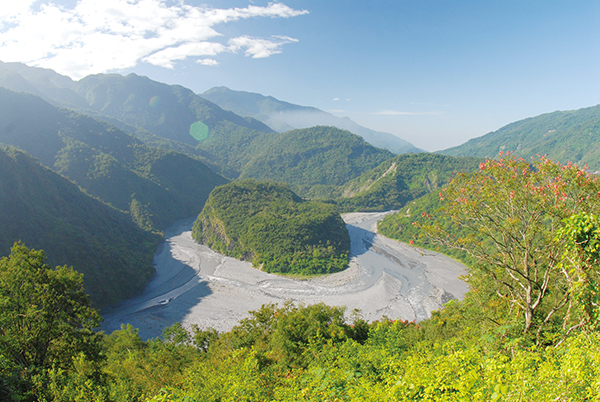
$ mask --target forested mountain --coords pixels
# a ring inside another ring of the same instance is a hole
[[[209,135],[218,135],[238,130],[252,133],[257,131],[265,133],[274,132],[269,127],[254,119],[241,117],[231,112],[223,110],[213,103],[195,94],[190,90],[181,86],[163,84],[135,74],[124,76],[116,74],[102,75],[104,74],[86,76],[74,84],[73,89],[80,96],[85,98],[90,109],[118,119],[126,123],[143,128],[161,137],[189,144],[195,146]]]
[[[154,272],[152,257],[161,237],[141,229],[133,223],[127,214],[110,207],[84,193],[73,183],[41,165],[27,154],[14,148],[0,148],[0,256],[8,255],[14,242],[20,240],[28,247],[45,250],[50,265],[70,265],[83,274],[85,287],[95,305],[99,307],[105,307],[141,292]]]
[[[361,136],[368,142],[377,147],[387,149],[397,154],[424,152],[408,142],[390,133],[378,132],[359,125],[348,118],[340,118],[316,108],[297,105],[282,101],[270,96],[266,96],[256,93],[232,90],[226,87],[215,87],[205,92],[201,96],[215,103],[224,109],[230,110],[239,115],[252,117],[261,121],[279,132],[316,126],[332,126],[352,132]]]
[[[278,134],[274,134],[255,142],[252,146],[253,151],[247,154],[240,169],[240,178],[269,179],[286,182],[300,195],[306,197],[327,197],[334,193],[339,186],[394,156],[390,151],[373,147],[357,135],[334,127],[319,126],[303,129],[294,130]],[[226,143],[223,142],[211,152],[216,153],[217,149],[226,150]]]
[[[59,109],[32,95],[13,92],[0,87],[0,143],[15,146],[39,158],[40,162],[74,181],[92,195],[121,210],[130,212],[133,220],[141,227],[154,230],[161,230],[181,218],[199,213],[211,189],[226,182],[224,178],[216,174],[200,161],[176,152],[150,147],[128,134],[107,123],[95,120],[87,116],[64,109]]]
[[[482,159],[467,157],[452,157],[441,155],[423,153],[400,155],[384,162],[380,165],[344,185],[342,189],[342,197],[336,201],[343,211],[382,211],[400,208],[409,201],[420,197],[444,185],[458,172],[468,172],[476,170]]]
[[[286,185],[269,182],[257,182],[251,179],[230,183],[213,190],[203,210],[194,224],[192,235],[194,239],[222,253],[239,259],[252,261],[253,265],[267,272],[303,275],[311,275],[338,272],[347,266],[350,247],[350,239],[345,224],[334,205],[316,201],[305,201],[292,192]]]
[[[252,118],[244,118],[224,109],[180,86],[164,84],[133,74],[124,77],[116,74],[88,76],[76,82],[48,70],[27,67],[19,63],[5,63],[0,66],[0,71],[12,74],[8,80],[16,89],[33,92],[49,98],[55,93],[62,97],[52,100],[62,105],[70,99],[74,99],[71,105],[79,111],[107,121],[128,132],[150,145],[185,153],[199,158],[217,171],[231,178],[252,177],[259,179],[271,178],[287,181],[304,196],[330,196],[332,189],[376,166],[394,155],[388,151],[375,148],[357,136],[339,129],[320,129],[293,130],[288,133],[277,134],[264,124]],[[334,171],[324,169],[319,166],[323,162]],[[281,171],[287,171],[285,177],[281,177]],[[19,74],[19,80],[14,79],[14,74]],[[261,158],[267,158],[269,163],[263,162]]]
[[[63,105],[73,107],[86,107],[86,101],[75,93],[72,89],[75,82],[66,76],[60,75],[52,70],[34,67],[30,67],[21,63],[5,63],[0,60],[0,86],[15,91],[30,93],[41,97],[47,101],[59,105]]]
[[[571,162],[581,166],[587,163],[592,171],[600,170],[600,105],[572,111],[558,111],[529,118],[506,125],[498,130],[477,138],[472,139],[461,145],[440,152],[444,154],[456,156],[464,155],[489,158],[496,158],[501,151],[509,151],[520,157],[527,158],[537,155],[546,155],[553,160],[563,163]]]

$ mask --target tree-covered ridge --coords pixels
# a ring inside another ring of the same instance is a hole
[[[344,185],[342,189],[342,197],[337,200],[340,209],[344,211],[381,211],[400,208],[410,201],[418,198],[445,185],[457,172],[468,172],[476,170],[481,160],[476,158],[464,157],[452,157],[436,154],[423,153],[419,154],[406,154],[397,156],[384,162],[380,165]]]
[[[517,156],[528,158],[537,155],[547,155],[550,159],[564,163],[572,162],[580,166],[587,164],[592,171],[600,170],[600,105],[571,111],[558,111],[529,118],[512,123],[481,137],[472,139],[462,145],[445,150],[440,153],[456,156],[472,156],[486,158],[495,158],[501,151],[513,153]]]
[[[294,130],[279,134],[271,135],[254,153],[250,155],[241,172],[241,177],[282,181],[288,183],[296,192],[306,197],[322,197],[330,195],[336,188],[394,156],[390,151],[376,148],[366,142],[359,136],[338,128],[325,126],[319,126],[310,128]]]
[[[254,266],[268,272],[302,275],[322,274],[340,271],[347,266],[350,243],[349,236],[344,223],[334,205],[316,201],[304,201],[291,191],[288,186],[271,182],[257,182],[253,180],[245,180],[218,187],[213,191],[193,227],[192,234],[193,238],[226,255],[252,262]]]
[[[441,225],[436,217],[424,214],[421,229],[432,241],[467,252],[474,260],[468,279],[470,290],[462,301],[452,300],[428,319],[417,323],[385,318],[368,324],[357,311],[347,315],[343,308],[322,305],[264,305],[228,332],[177,324],[165,329],[162,339],[143,341],[133,327],[124,325],[112,334],[88,338],[82,349],[58,348],[61,357],[34,367],[15,359],[14,345],[25,345],[21,350],[30,351],[47,332],[11,331],[21,321],[42,325],[34,318],[53,308],[53,303],[42,304],[38,310],[15,306],[7,292],[23,298],[22,288],[12,284],[23,279],[9,267],[39,266],[39,254],[34,251],[30,258],[0,259],[0,320],[11,332],[0,332],[0,397],[11,400],[176,401],[313,401],[318,400],[367,401],[545,401],[549,400],[594,401],[600,393],[600,291],[600,213],[600,180],[573,165],[560,165],[542,157],[532,163],[512,157],[481,162],[479,172],[457,175],[437,196],[446,216]],[[81,294],[61,291],[78,287],[76,277],[57,267],[58,282],[50,275],[51,289],[58,299],[76,303]],[[272,183],[262,183],[285,204],[300,200],[287,188]],[[267,193],[254,191],[261,183],[243,182],[245,200],[271,200]],[[28,275],[28,287],[44,291],[46,276]],[[79,322],[67,322],[70,336],[58,339],[77,340]],[[448,230],[445,222],[464,228],[459,234]],[[250,202],[244,211],[254,215],[257,203]],[[93,312],[83,310],[93,326]],[[19,257],[22,251],[17,244],[13,253]]]
[[[194,145],[199,141],[191,135],[190,129],[195,122],[202,122],[209,130],[232,129],[245,129],[258,132],[273,132],[270,128],[258,121],[250,118],[244,118],[233,113],[222,109],[215,104],[195,94],[190,90],[178,85],[169,85],[157,82],[145,77],[134,74],[123,76],[116,74],[99,74],[88,76],[76,82],[72,89],[80,96],[86,99],[89,108],[132,125],[141,127],[153,133],[165,138]]]
[[[178,219],[199,213],[212,188],[227,182],[224,178],[216,174],[200,161],[176,152],[150,147],[112,125],[66,109],[59,109],[32,95],[12,92],[0,87],[0,143],[16,146],[39,158],[40,162],[74,181],[90,194],[123,211],[131,212],[132,218],[145,229],[162,230]]]
[[[84,193],[73,183],[41,165],[26,154],[13,148],[0,148],[0,256],[8,255],[14,242],[20,240],[29,247],[46,250],[51,265],[70,265],[85,275],[85,287],[95,305],[101,307],[107,307],[140,292],[154,273],[152,262],[154,251],[160,241],[160,237],[144,231],[135,225],[127,214],[110,207]]]

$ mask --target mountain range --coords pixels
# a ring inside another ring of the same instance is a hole
[[[377,147],[387,149],[396,154],[425,152],[393,134],[375,131],[359,125],[347,117],[343,118],[338,117],[314,107],[302,106],[279,100],[271,96],[266,96],[256,93],[241,91],[235,91],[223,86],[213,88],[201,94],[201,96],[215,103],[224,109],[232,111],[237,114],[257,119],[279,132],[316,126],[333,126],[360,135],[364,140]]]
[[[0,179],[0,233],[0,255],[7,255],[13,241],[22,240],[29,246],[45,249],[51,263],[72,265],[85,274],[88,288],[96,305],[109,306],[140,291],[152,274],[151,257],[164,229],[177,220],[199,214],[213,189],[236,179],[251,179],[284,182],[300,197],[328,199],[341,211],[377,211],[397,208],[442,186],[454,173],[475,170],[482,158],[493,158],[501,151],[512,151],[523,158],[539,153],[562,162],[588,163],[592,170],[600,169],[598,140],[600,132],[600,106],[572,111],[551,113],[516,122],[439,154],[419,153],[419,149],[407,147],[412,154],[395,155],[405,143],[393,136],[393,144],[384,145],[385,133],[376,133],[322,111],[277,100],[273,97],[216,87],[199,96],[182,86],[164,84],[138,75],[98,74],[74,81],[51,70],[28,67],[20,63],[0,63],[0,143],[10,148],[2,148],[2,175]]]

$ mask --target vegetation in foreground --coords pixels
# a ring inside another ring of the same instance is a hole
[[[226,334],[194,327],[188,332],[179,323],[167,329],[162,338],[143,342],[134,328],[125,325],[109,336],[89,331],[98,321],[82,293],[79,275],[64,267],[52,270],[40,263],[42,255],[16,244],[10,257],[0,261],[0,394],[6,400],[116,401],[449,401],[594,401],[600,394],[599,274],[600,248],[600,184],[597,178],[573,166],[556,164],[542,157],[531,163],[511,157],[482,163],[479,173],[457,176],[442,193],[446,222],[431,218],[419,225],[431,243],[463,250],[474,259],[468,279],[471,288],[463,301],[453,301],[419,324],[385,319],[368,324],[354,311],[349,321],[342,308],[323,306],[265,305]],[[26,359],[42,350],[47,359]],[[452,225],[463,225],[463,233],[451,233]],[[51,313],[55,320],[41,320]],[[28,286],[13,286],[18,281]]]
[[[344,223],[334,205],[316,201],[306,201],[301,199],[285,185],[271,182],[257,182],[252,179],[238,182],[233,182],[215,189],[210,195],[206,205],[193,226],[192,235],[195,240],[206,244],[220,253],[244,260],[252,261],[253,265],[267,272],[301,275],[309,275],[331,273],[345,269],[348,263],[350,240]]]

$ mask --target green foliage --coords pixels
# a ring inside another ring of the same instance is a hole
[[[421,226],[428,224],[433,219],[447,231],[452,231],[456,235],[464,234],[462,228],[453,226],[451,219],[441,211],[442,203],[438,192],[433,191],[421,197],[409,202],[396,213],[388,215],[377,223],[378,231],[387,237],[401,241],[409,244],[443,253],[464,263],[469,266],[475,262],[476,260],[463,250],[458,249],[441,244],[433,243],[429,238],[425,236]]]
[[[472,156],[484,158],[494,158],[502,151],[511,151],[517,156],[528,158],[537,155],[547,155],[550,159],[564,163],[572,162],[580,166],[587,164],[593,171],[600,169],[600,149],[598,142],[600,131],[600,105],[572,111],[559,111],[540,115],[515,122],[478,138],[474,138],[459,146],[442,151],[445,154],[455,156]]]
[[[43,376],[48,369],[73,370],[74,358],[81,355],[81,359],[96,361],[100,358],[99,335],[93,331],[99,325],[100,315],[91,307],[89,299],[83,288],[82,275],[65,266],[54,269],[44,263],[45,257],[43,252],[29,249],[17,242],[12,248],[10,256],[0,259],[0,355],[4,364],[8,364],[20,372],[19,387],[25,386],[24,394],[30,394],[33,390],[37,376]]]
[[[586,212],[579,212],[564,220],[565,226],[559,229],[555,240],[561,244],[565,244],[565,249],[563,255],[563,265],[567,272],[573,303],[582,314],[582,320],[571,329],[587,324],[594,329],[598,329],[600,314],[599,308],[600,298],[600,286],[598,268],[600,260],[600,224],[597,216]]]
[[[267,272],[303,275],[330,273],[342,270],[347,266],[350,243],[345,225],[334,205],[315,201],[303,201],[285,185],[268,182],[258,182],[251,180],[239,181],[216,188],[211,194],[202,212],[194,224],[192,235],[196,241],[201,242],[222,253],[233,257],[252,261],[253,265]]]
[[[434,154],[422,153],[420,154],[409,154],[396,156],[348,183],[342,188],[342,198],[336,199],[340,209],[344,211],[383,211],[401,208],[409,202],[437,189],[446,184],[457,172],[468,172],[475,171],[481,160],[474,158],[457,158]]]
[[[173,151],[149,147],[112,125],[81,114],[54,107],[36,97],[20,93],[16,93],[0,88],[0,126],[9,128],[0,133],[0,142],[20,148],[39,159],[41,163],[73,181],[91,195],[125,212],[131,212],[135,222],[154,231],[159,231],[167,227],[177,220],[199,213],[210,192],[215,186],[225,184],[227,180],[211,171],[207,166],[198,160]]]
[[[479,172],[469,175],[460,173],[439,195],[446,201],[442,210],[453,223],[449,230],[446,221],[423,224],[422,228],[434,242],[462,250],[477,261],[471,265],[470,283],[473,289],[484,289],[485,300],[494,299],[506,306],[507,316],[495,318],[506,325],[519,321],[523,334],[535,333],[537,343],[555,343],[551,334],[567,328],[578,319],[571,308],[571,278],[559,262],[565,248],[565,241],[555,241],[556,234],[564,225],[564,219],[583,211],[597,211],[600,203],[600,185],[597,178],[573,165],[560,165],[542,157],[530,163],[509,155],[498,160],[481,163]],[[548,329],[544,340],[541,333],[544,329]]]
[[[394,156],[391,152],[374,147],[367,143],[359,136],[334,127],[319,126],[310,128],[294,130],[282,133],[265,136],[260,148],[256,150],[248,157],[239,177],[282,181],[290,184],[293,190],[306,197],[325,197],[331,195],[336,186],[340,186],[366,171],[375,167]],[[313,186],[322,186],[313,189]]]
[[[21,239],[27,246],[45,250],[51,265],[71,265],[78,271],[84,274],[84,283],[95,306],[106,307],[141,291],[154,272],[152,265],[153,254],[160,240],[159,236],[143,231],[133,223],[128,215],[106,205],[82,192],[76,185],[41,165],[24,153],[13,148],[0,149],[0,228],[0,255],[8,255],[14,242]]]

